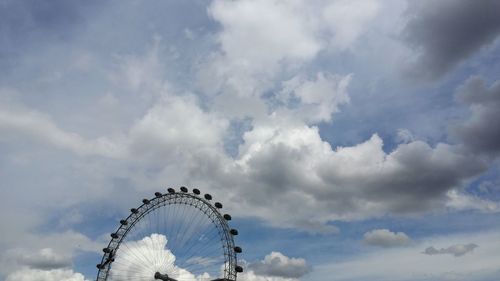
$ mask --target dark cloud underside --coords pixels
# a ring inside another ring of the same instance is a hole
[[[462,124],[454,128],[453,132],[467,147],[473,151],[491,155],[500,152],[500,127],[497,123],[500,118],[500,79],[491,85],[491,87],[487,87],[486,82],[482,79],[478,77],[472,77],[466,81],[457,93],[457,99],[470,107],[471,113],[470,117]]]
[[[411,74],[421,78],[434,80],[438,78],[485,45],[492,42],[500,33],[500,1],[495,0],[473,1],[463,1],[446,0],[442,1],[419,1],[411,4],[409,12],[411,17],[403,31],[404,40],[418,51],[419,55],[416,64],[412,66]]]

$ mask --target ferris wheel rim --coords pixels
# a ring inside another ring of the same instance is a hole
[[[96,281],[106,281],[117,251],[129,232],[134,228],[134,226],[150,213],[162,207],[169,205],[183,204],[190,205],[202,212],[210,219],[216,228],[221,239],[224,252],[224,277],[213,280],[222,281],[236,281],[237,273],[242,272],[242,267],[237,264],[237,253],[241,253],[241,248],[235,245],[233,236],[238,234],[237,230],[230,228],[228,222],[232,217],[228,214],[221,214],[218,210],[222,208],[222,204],[218,202],[211,204],[212,196],[209,194],[202,195],[198,189],[193,189],[191,193],[184,185],[179,192],[172,188],[168,188],[168,192],[163,194],[157,191],[152,199],[142,199],[143,204],[136,208],[132,208],[128,218],[120,220],[120,224],[116,231],[111,234],[111,239],[107,247],[103,249],[104,253],[100,263],[97,266],[98,272]]]

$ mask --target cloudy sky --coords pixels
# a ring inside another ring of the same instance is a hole
[[[246,281],[349,280],[439,281],[444,280],[491,281],[500,276],[500,1],[308,0],[174,0],[74,1],[0,0],[0,281],[79,281],[95,279],[101,249],[121,218],[142,199],[168,187],[189,186],[213,194],[235,218],[231,224],[241,230],[237,240],[244,250],[246,273],[239,278]]]

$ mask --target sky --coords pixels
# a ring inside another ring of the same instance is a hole
[[[440,1],[368,0],[148,0],[72,1],[0,0],[0,281],[72,281],[95,280],[103,246],[130,208],[168,187],[196,187],[224,203],[224,210],[233,216],[231,223],[240,233],[235,240],[245,251],[240,257],[246,271],[237,278],[244,281],[306,281],[329,280],[440,281],[444,280],[495,281],[500,275],[500,43],[500,0],[444,0]]]

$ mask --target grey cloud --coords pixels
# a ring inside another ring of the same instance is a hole
[[[72,28],[85,20],[84,12],[87,8],[95,6],[96,1],[66,1],[62,0],[50,1],[14,1],[8,0],[1,3],[2,9],[0,9],[0,35],[0,59],[9,54],[18,52],[20,48],[29,47],[29,42],[36,41],[37,47],[51,39],[62,39],[72,35]]]
[[[271,252],[270,254],[266,255],[264,259],[260,261],[255,262],[248,265],[249,270],[254,271],[257,275],[272,276],[287,278],[299,278],[310,272],[311,268],[306,262],[305,259],[299,258],[290,258],[278,252]]]
[[[466,81],[462,87],[458,91],[456,96],[459,101],[469,106],[471,113],[470,117],[461,124],[452,129],[452,134],[456,137],[468,148],[474,152],[478,152],[488,154],[495,154],[500,152],[500,127],[496,124],[500,118],[500,80],[498,80],[488,87],[485,81],[479,77],[472,77]]]
[[[411,66],[411,74],[424,79],[434,79],[443,75],[460,62],[465,59],[485,45],[490,43],[500,34],[500,2],[496,0],[470,1],[442,0],[444,1],[411,1],[409,12],[410,18],[403,31],[404,40],[419,53],[416,64]]]
[[[47,270],[65,268],[71,266],[71,257],[62,255],[58,253],[56,253],[53,249],[49,248],[45,248],[40,250],[37,252],[29,254],[23,254],[18,257],[18,261],[20,264],[29,266],[30,268]]]
[[[118,157],[123,154],[123,150],[117,146],[118,142],[104,138],[88,141],[84,139],[79,135],[72,132],[68,132],[61,129],[53,122],[49,116],[36,111],[20,108],[14,104],[4,105],[0,105],[0,132],[4,132],[7,137],[1,139],[19,140],[26,139],[48,143],[59,148],[67,149],[79,155],[88,155],[93,154],[114,157]],[[9,108],[9,105],[14,108],[16,109]]]
[[[393,232],[387,229],[375,229],[365,233],[363,242],[367,244],[372,246],[376,246],[386,248],[405,246],[410,244],[411,240],[405,233],[401,232]]]
[[[473,251],[474,249],[478,247],[479,246],[473,243],[468,243],[470,244],[459,244],[450,246],[450,247],[438,249],[432,246],[425,249],[424,254],[431,255],[438,255],[447,254],[452,255],[456,257],[462,256]]]
[[[197,161],[197,165],[191,166],[190,175],[206,185],[206,178],[211,178],[212,188],[226,198],[238,203],[238,208],[231,211],[244,216],[252,215],[263,219],[275,226],[286,227],[298,227],[304,230],[314,232],[329,232],[335,229],[324,229],[319,226],[328,226],[327,221],[362,219],[386,215],[401,215],[427,212],[445,207],[450,198],[451,191],[460,186],[467,179],[484,171],[486,165],[480,160],[459,147],[443,144],[432,147],[421,141],[415,141],[405,144],[400,144],[394,151],[387,153],[383,151],[383,141],[376,135],[357,146],[332,148],[328,143],[323,142],[314,128],[303,126],[289,128],[285,130],[277,130],[255,126],[253,130],[245,134],[245,143],[240,148],[240,155],[235,163],[225,163],[219,159]],[[231,186],[230,190],[224,186]]]
[[[221,139],[228,126],[223,112],[204,111],[191,100],[178,100],[178,110],[158,100],[143,117],[135,116],[123,119],[123,123],[136,121],[122,146],[132,151],[110,164],[99,157],[92,158],[93,165],[88,158],[66,160],[69,165],[80,173],[59,175],[56,168],[47,171],[58,176],[56,189],[47,184],[38,187],[35,194],[49,202],[68,196],[65,201],[76,202],[100,198],[109,194],[111,177],[122,177],[138,188],[126,194],[120,189],[117,196],[132,197],[135,192],[159,185],[165,181],[195,183],[219,193],[224,201],[231,201],[242,210],[235,210],[235,214],[257,217],[280,226],[304,228],[317,231],[336,231],[326,222],[339,219],[366,218],[374,216],[433,210],[442,207],[448,191],[461,184],[463,180],[480,173],[484,168],[477,160],[452,146],[442,145],[432,147],[424,143],[411,140],[399,146],[391,153],[384,153],[382,141],[377,137],[359,145],[334,149],[322,139],[317,128],[295,120],[289,116],[269,116],[264,113],[245,129],[242,143],[237,136],[239,147],[235,148],[233,159],[224,154]],[[313,58],[322,45],[300,28],[306,20],[298,20],[298,24],[290,25],[277,22],[286,31],[297,25],[299,29],[296,37],[310,43],[312,49],[288,50],[297,40],[293,36],[289,41],[275,40],[275,33],[258,19],[254,18],[256,29],[264,34],[262,40],[272,40],[258,45],[275,47],[270,62],[265,64],[270,48],[240,48],[239,32],[235,32],[229,54],[231,59],[224,59],[216,66],[223,66],[223,76],[239,86],[252,88],[248,92],[261,94],[263,82],[274,77],[275,64],[283,59],[306,61]],[[113,148],[87,139],[101,134],[91,130],[86,134],[69,134],[67,128],[78,127],[79,122],[69,122],[64,127],[60,122],[68,117],[61,115],[52,122],[37,115],[21,128],[12,124],[21,114],[7,114],[2,126],[8,125],[10,131],[15,130],[85,156],[90,155],[112,156],[117,154]],[[239,64],[231,58],[246,58],[253,54],[260,59],[251,62],[250,74],[264,75],[266,79],[247,82],[246,63]],[[31,172],[57,165],[57,153],[49,153],[37,159],[40,167],[31,167]],[[147,85],[164,85],[163,75],[149,77],[149,72],[139,72]],[[75,114],[94,123],[102,123],[99,117],[75,106]],[[247,111],[251,104],[238,100],[230,108],[234,111]],[[69,189],[67,182],[75,178],[89,179]],[[212,82],[217,81],[217,72],[203,66]],[[11,182],[20,187],[20,179],[14,179],[16,173],[10,173]],[[96,73],[103,76],[116,75],[102,69]],[[64,94],[60,107],[70,100],[76,100]],[[230,11],[225,14],[237,20],[243,19]],[[118,81],[137,81],[129,77],[119,76]],[[259,1],[264,11],[271,2]],[[131,65],[131,74],[137,74],[137,65]],[[100,84],[90,78],[85,84]],[[117,94],[122,88],[112,88],[109,90]],[[255,42],[252,36],[247,38],[252,46]],[[129,99],[128,103],[135,107],[135,99]],[[71,24],[60,18],[60,25]],[[90,88],[89,93],[103,89],[99,88]],[[125,102],[126,96],[116,95]],[[14,171],[16,165],[8,165]],[[105,138],[116,144],[114,139]],[[148,60],[139,57],[140,62]],[[293,17],[287,20],[295,22]],[[135,93],[138,89],[129,89]]]

